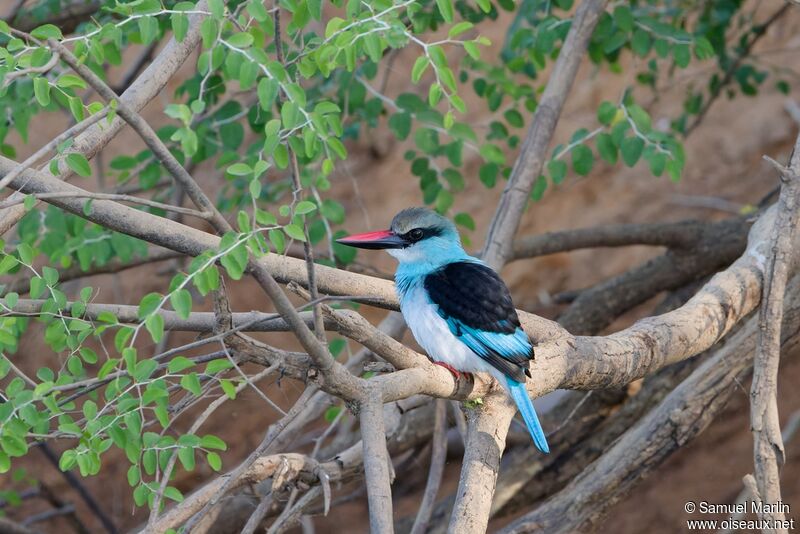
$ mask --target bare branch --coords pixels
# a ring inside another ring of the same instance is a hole
[[[468,410],[468,435],[460,480],[455,503],[448,528],[448,532],[469,533],[485,533],[499,469],[499,463],[505,447],[506,437],[511,420],[516,412],[512,401],[503,392],[495,391],[494,394],[487,395],[479,409]]]
[[[77,193],[69,194],[60,193],[50,194],[46,193],[30,195],[39,200],[46,200],[49,198],[65,198],[69,197],[73,198],[101,200],[109,200],[133,203],[168,211],[193,216],[204,220],[208,220],[212,218],[213,214],[163,203],[126,194],[98,193],[93,192]],[[23,203],[24,199],[16,199],[12,198],[8,200],[0,202],[0,209],[6,208]]]
[[[9,72],[5,77],[3,83],[3,88],[7,87],[17,78],[30,74],[43,74],[48,72],[54,68],[58,63],[60,54],[54,53],[44,65],[36,67],[29,67]]]
[[[623,224],[593,227],[547,233],[519,238],[514,241],[512,254],[509,261],[546,255],[586,248],[609,247],[618,247],[636,245],[647,245],[674,248],[689,248],[699,240],[704,229],[710,223],[703,221],[683,221],[675,223]]]
[[[438,493],[444,470],[447,452],[447,428],[446,419],[447,401],[439,398],[436,403],[431,458],[428,478],[421,503],[415,520],[411,530],[411,534],[424,534],[427,530],[436,497]]]
[[[383,415],[383,404],[381,392],[377,387],[367,388],[367,392],[359,407],[359,416],[363,447],[364,466],[368,497],[370,524],[370,531],[390,534],[394,531],[392,515],[392,500],[391,485],[393,476],[390,475],[391,461],[386,446],[385,425]]]
[[[571,26],[552,71],[545,90],[539,102],[521,150],[500,200],[489,228],[482,255],[483,259],[494,268],[501,267],[511,256],[512,241],[528,201],[530,192],[544,165],[546,152],[551,140],[562,109],[571,88],[591,35],[605,8],[606,0],[584,0],[575,13]]]
[[[784,294],[790,267],[795,251],[793,242],[800,215],[800,141],[798,137],[790,167],[781,170],[782,183],[777,212],[770,240],[770,252],[765,261],[762,304],[759,314],[759,330],[756,348],[753,379],[751,389],[751,424],[754,440],[755,477],[764,512],[759,514],[761,520],[769,520],[771,527],[765,530],[771,532],[786,532],[787,528],[778,526],[785,517],[779,506],[771,506],[781,502],[780,469],[785,460],[777,403],[777,382],[780,357],[781,334]]]

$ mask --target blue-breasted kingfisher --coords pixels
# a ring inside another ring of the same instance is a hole
[[[534,357],[533,345],[521,326],[507,286],[493,269],[464,251],[456,226],[448,219],[426,208],[415,207],[403,210],[394,217],[388,230],[353,235],[337,240],[342,244],[365,249],[384,249],[399,261],[395,281],[403,316],[419,345],[423,347],[433,361],[455,372],[488,372],[504,386],[515,402],[538,449],[545,453],[550,452],[546,438],[525,387],[526,377],[530,377],[529,363]]]

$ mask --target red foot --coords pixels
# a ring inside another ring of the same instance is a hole
[[[470,373],[462,372],[458,370],[446,363],[437,361],[433,361],[434,364],[442,367],[446,369],[451,372],[456,379],[462,376],[467,377],[471,374]]]

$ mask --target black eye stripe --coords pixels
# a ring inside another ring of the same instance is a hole
[[[403,234],[401,236],[406,242],[412,243],[420,241],[427,238],[441,235],[442,231],[438,228],[414,228]]]

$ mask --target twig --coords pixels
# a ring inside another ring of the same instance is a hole
[[[78,477],[71,471],[62,471],[59,467],[59,460],[56,455],[45,442],[40,442],[38,448],[47,459],[62,475],[71,487],[77,491],[83,501],[100,522],[109,534],[116,534],[118,531],[114,523],[86,488]]]
[[[714,210],[737,215],[742,213],[744,205],[721,198],[713,196],[672,194],[670,197],[670,202],[683,207],[698,208]]]
[[[157,520],[161,502],[175,465],[178,458],[178,454],[173,454],[170,458],[168,463],[161,476],[162,480],[158,490],[155,494],[153,503],[148,521],[148,528],[152,528]],[[196,434],[197,431],[216,410],[230,398],[226,395],[221,395],[207,406],[204,410],[194,421],[186,434]],[[276,364],[265,369],[236,386],[235,392],[238,394],[250,384],[254,384],[273,373],[280,367]]]
[[[113,90],[91,70],[80,62],[64,45],[50,37],[47,42],[52,49],[60,54],[65,62],[95,90],[103,98],[108,102],[117,101],[117,113],[133,128],[162,164],[202,212],[209,213],[208,220],[220,234],[234,230],[231,226],[184,168],[161,140],[149,124],[131,107],[121,100]]]
[[[273,504],[272,491],[262,497],[259,503],[248,519],[248,521],[242,529],[240,534],[253,534],[269,511]]]
[[[748,474],[743,477],[743,482],[745,486],[734,501],[737,509],[747,510],[749,507],[743,505],[749,500],[748,497],[755,500],[758,492],[755,479],[752,475]],[[789,420],[783,429],[781,434],[784,444],[789,443],[793,438],[800,426],[800,410],[796,410],[791,416]],[[745,516],[745,512],[738,512],[731,515],[731,519],[739,520]],[[730,534],[734,531],[729,528],[719,530],[719,534]]]
[[[26,518],[21,524],[25,526],[29,526],[36,523],[49,520],[53,518],[65,515],[74,515],[76,511],[73,504],[68,503],[58,508],[53,508],[33,515]]]
[[[53,69],[58,63],[60,54],[54,53],[45,65],[37,67],[30,67],[12,71],[6,74],[3,84],[4,88],[9,86],[15,79],[30,74],[41,74],[46,73]]]
[[[271,426],[259,446],[238,466],[225,477],[222,483],[207,500],[195,502],[187,498],[178,508],[184,516],[190,510],[197,510],[184,526],[186,532],[190,532],[192,528],[210,509],[216,505],[229,488],[239,483],[240,477],[249,470],[258,459],[267,454],[273,442],[294,418],[298,416],[304,407],[304,403],[316,392],[316,387],[308,386],[298,400],[285,416]],[[179,510],[174,510],[160,519],[155,525],[149,526],[146,532],[160,532],[166,529],[160,525],[164,523],[169,525],[176,524],[173,517],[169,517]]]
[[[138,110],[143,108],[162,90],[200,42],[200,27],[205,15],[194,14],[189,17],[189,28],[182,42],[171,39],[158,55],[121,97],[121,101]],[[118,118],[106,127],[93,126],[78,136],[73,145],[74,149],[90,159],[115,137],[123,125],[123,121]],[[61,5],[54,22],[39,20],[35,17],[29,17],[25,20],[14,20],[14,26],[19,30],[30,30],[45,22],[59,24],[63,17],[81,17],[96,12],[100,4],[98,0],[77,0],[65,5]],[[4,234],[24,217],[27,211],[23,206],[17,206],[0,212],[0,235]],[[207,8],[206,0],[198,0],[196,8],[199,13]],[[60,177],[67,180],[71,172],[64,172]],[[18,197],[21,193],[16,193],[12,196]]]
[[[304,239],[303,243],[308,282],[308,287],[312,300],[318,299],[319,295],[317,286],[313,251],[310,240],[307,220],[303,216],[303,225]],[[285,145],[288,151],[291,167],[291,174],[293,186],[293,199],[295,203],[298,199],[298,195],[302,192],[300,170],[296,154],[287,139]],[[280,11],[277,0],[274,2],[273,15],[275,36],[274,40],[277,60],[285,67],[286,62],[283,51]],[[317,305],[313,306],[314,328],[315,333],[320,342],[326,343],[322,315]],[[278,95],[278,99],[281,104],[285,101],[285,95],[282,88]]]
[[[292,526],[299,518],[300,514],[314,502],[319,496],[322,491],[321,487],[315,486],[309,490],[291,507],[287,506],[281,514],[270,527],[266,534],[278,534],[283,532]]]
[[[723,91],[733,80],[741,64],[750,54],[755,45],[766,33],[769,27],[783,16],[791,6],[788,2],[778,9],[764,22],[759,25],[754,26],[752,30],[754,34],[753,38],[749,40],[733,62],[729,65],[722,79],[719,83],[715,84],[711,94],[705,101],[703,106],[697,115],[694,121],[686,130],[685,136],[687,137],[701,124],[709,110],[713,104],[723,92]]]
[[[764,511],[759,513],[759,519],[769,520],[772,525],[786,517],[776,504],[781,502],[780,469],[786,459],[781,434],[777,401],[777,382],[780,359],[781,333],[784,294],[790,267],[794,257],[793,240],[800,217],[800,135],[795,144],[795,154],[788,168],[779,167],[782,184],[777,213],[772,233],[770,252],[766,259],[762,305],[759,312],[759,327],[754,364],[754,370],[750,396],[751,400],[751,424],[754,440],[754,454],[755,476]],[[766,529],[770,532],[786,532],[786,528],[774,527]]]
[[[424,534],[427,530],[434,504],[441,482],[445,465],[447,450],[447,435],[446,412],[448,401],[441,399],[436,400],[431,460],[427,482],[417,516],[411,530],[411,534]]]
[[[55,193],[49,194],[45,193],[30,195],[41,200],[46,200],[49,198],[82,198],[100,200],[109,200],[133,203],[177,213],[188,215],[205,220],[210,220],[213,216],[213,214],[163,203],[134,196],[122,194],[88,192],[86,193],[77,193],[69,194]],[[7,208],[24,202],[24,199],[10,199],[0,203],[0,209]]]
[[[100,111],[92,115],[88,118],[74,125],[43,146],[0,180],[0,190],[8,186],[11,182],[48,153],[55,149],[62,143],[76,135],[107,116],[108,110],[107,106]],[[12,199],[7,199],[0,207],[1,208],[8,207],[18,202],[11,202]],[[54,58],[58,61],[58,54],[54,54]],[[24,198],[19,200],[24,202]]]

